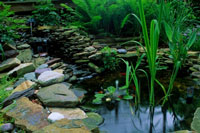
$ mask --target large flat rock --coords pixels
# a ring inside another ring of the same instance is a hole
[[[21,64],[17,67],[10,71],[9,71],[7,75],[12,76],[21,76],[27,73],[32,72],[36,69],[35,68],[33,64],[34,63],[23,63],[25,64]]]
[[[63,82],[64,80],[64,74],[61,74],[57,72],[51,71],[46,71],[42,73],[38,78],[39,84],[40,82],[41,86],[46,86],[51,85],[57,83]]]
[[[15,58],[10,58],[10,59],[3,61],[0,65],[0,72],[7,70],[10,70],[15,67],[19,65],[21,62],[19,59]]]
[[[82,119],[87,118],[87,116],[85,112],[79,108],[50,108],[48,109],[52,112],[57,112],[65,116],[64,117],[64,118],[69,120],[78,119]]]
[[[76,120],[72,121],[74,120],[61,119],[63,120],[56,121],[55,123],[45,127],[43,129],[33,132],[36,133],[91,133],[91,131],[85,127],[84,123],[82,121]]]
[[[15,124],[16,126],[21,128],[27,131],[32,132],[40,129],[50,124],[48,123],[47,119],[48,115],[46,110],[40,105],[33,103],[27,98],[24,97],[17,100],[16,99],[16,103],[14,103],[3,109],[2,112],[4,112],[6,116],[10,117],[15,119]]]
[[[36,84],[36,83],[28,80],[26,81],[25,81],[16,87],[12,92],[12,94],[16,92],[19,92],[25,90],[29,88],[31,88],[37,85]]]
[[[70,90],[71,84],[70,84],[58,83],[60,84],[56,84],[45,87],[40,89],[38,93],[37,94],[38,98],[42,101],[44,105],[51,107],[75,107],[79,102],[78,98],[74,93],[74,92]]]

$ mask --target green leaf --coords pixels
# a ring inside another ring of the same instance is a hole
[[[121,23],[120,29],[121,28],[122,29],[125,25],[126,24],[128,19],[129,19],[130,14],[129,14],[125,16]]]
[[[186,46],[187,50],[189,50],[191,46],[192,46],[196,39],[196,31],[191,34],[193,35],[191,35],[189,40],[188,41]]]
[[[109,93],[113,94],[116,90],[116,88],[112,86],[111,86],[106,89],[110,92]]]
[[[171,27],[165,22],[164,23],[165,31],[168,38],[170,42],[172,42],[173,32]]]
[[[99,99],[101,99],[106,95],[104,94],[95,94],[95,97]]]
[[[133,96],[127,95],[123,96],[123,99],[128,100],[134,99],[133,98]]]

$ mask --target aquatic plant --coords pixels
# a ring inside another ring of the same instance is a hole
[[[32,12],[33,14],[33,16],[32,17],[37,21],[35,22],[39,25],[58,25],[59,23],[60,17],[56,11],[56,7],[55,9],[54,5],[51,0],[45,0],[43,1],[38,1],[38,6],[37,4],[34,8],[36,9]]]
[[[196,31],[194,31],[189,35],[189,39],[184,36],[183,32],[180,27],[182,22],[183,22],[183,19],[182,19],[178,21],[175,21],[174,25],[170,26],[167,22],[164,23],[165,27],[166,34],[169,40],[169,42],[170,54],[173,61],[174,65],[172,73],[170,80],[170,82],[167,93],[163,102],[163,106],[166,101],[167,101],[168,97],[170,94],[173,88],[173,85],[178,72],[178,71],[182,65],[184,63],[187,56],[188,51],[191,47],[192,46],[196,39]],[[187,42],[187,43],[184,42],[188,41]]]
[[[129,62],[124,60],[125,59],[121,59],[126,65],[126,76],[125,85],[119,88],[121,90],[126,89],[126,94],[123,98],[127,100],[132,99],[134,98],[129,94],[129,87],[132,79],[131,76],[131,65],[129,65]]]
[[[121,59],[126,65],[126,78],[125,85],[119,88],[121,90],[126,89],[126,95],[122,98],[127,99],[131,99],[134,97],[130,95],[129,94],[129,87],[131,82],[133,81],[133,82],[135,86],[135,92],[136,90],[135,97],[135,103],[136,105],[140,104],[141,100],[140,102],[140,89],[139,80],[137,74],[138,71],[142,72],[146,75],[147,79],[148,80],[149,80],[148,77],[148,75],[145,70],[141,69],[138,69],[140,65],[143,58],[144,58],[145,54],[143,54],[139,57],[138,58],[138,59],[134,68],[133,64],[129,65],[129,62],[124,60],[125,59]]]
[[[157,59],[157,52],[159,40],[160,30],[161,28],[162,14],[164,2],[165,1],[161,0],[161,3],[158,21],[154,19],[154,20],[151,21],[150,32],[150,34],[148,34],[147,25],[145,17],[144,10],[142,2],[142,0],[139,0],[139,8],[140,18],[141,19],[137,18],[141,24],[142,28],[143,35],[145,46],[145,50],[148,62],[148,66],[150,71],[150,105],[153,105],[153,107],[155,103],[155,99],[154,92],[155,82],[156,82],[160,85],[166,95],[166,92],[164,88],[161,84],[156,78],[156,74],[158,66]],[[149,37],[150,35],[150,39]]]
[[[94,104],[101,104],[104,102],[102,101],[108,102],[112,102],[110,101],[115,100],[119,101],[120,100],[117,95],[118,94],[115,94],[117,90],[118,89],[113,86],[110,86],[106,88],[104,93],[102,92],[103,93],[99,93],[95,94],[95,99],[93,101]]]
[[[108,47],[104,47],[101,51],[103,55],[103,58],[102,58],[104,65],[104,69],[113,71],[116,70],[119,65],[119,59],[117,57],[117,52],[116,50],[111,48],[107,46]]]

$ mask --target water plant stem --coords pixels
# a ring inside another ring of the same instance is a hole
[[[151,79],[150,80],[150,96],[149,101],[150,99],[150,105],[154,106],[155,103],[154,92],[155,81],[159,82],[156,80],[157,62],[157,52],[159,40],[160,30],[162,17],[163,3],[164,3],[163,0],[162,0],[160,8],[160,13],[158,21],[154,19],[154,20],[151,21],[150,30],[150,38],[148,34],[146,19],[145,18],[144,10],[142,2],[142,0],[139,0],[139,10],[141,23],[143,35],[145,45],[147,60],[148,60],[148,64],[150,72]]]

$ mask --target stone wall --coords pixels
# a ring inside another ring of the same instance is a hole
[[[37,35],[39,33],[43,38],[47,38],[48,52],[52,55],[60,58],[69,63],[76,64],[87,70],[92,71],[99,73],[101,72],[101,67],[103,67],[102,54],[100,51],[103,47],[108,46],[114,49],[118,52],[118,57],[123,58],[129,61],[135,62],[138,56],[145,52],[142,48],[137,46],[132,43],[127,43],[126,45],[122,45],[123,43],[131,40],[133,38],[111,38],[97,39],[90,37],[86,34],[78,29],[70,28],[57,28],[41,27],[36,31]],[[200,51],[189,51],[189,55],[183,68],[192,74],[191,75],[199,79],[200,68],[199,64],[200,64]],[[170,57],[169,52],[170,52],[168,48],[162,48],[158,50],[159,62],[162,68],[166,68],[173,69],[173,62]],[[146,66],[147,61],[145,57],[142,61],[141,65]],[[31,41],[30,44],[34,44]]]

